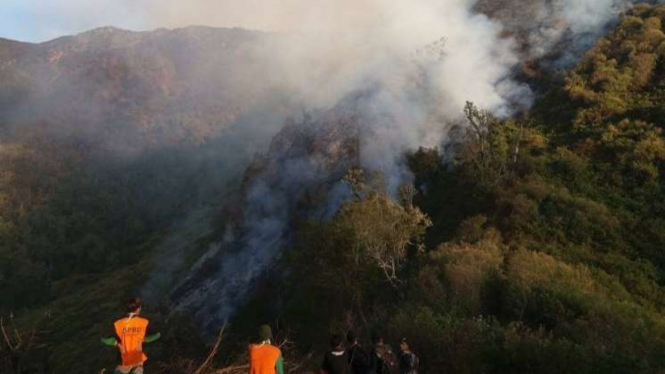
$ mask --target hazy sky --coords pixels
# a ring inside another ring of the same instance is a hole
[[[41,42],[65,35],[69,35],[103,26],[113,26],[133,30],[142,30],[163,27],[175,27],[193,25],[226,26],[242,26],[250,28],[266,28],[271,27],[261,15],[269,13],[274,16],[274,8],[296,3],[292,0],[115,0],[0,0],[0,37],[31,42]],[[330,2],[327,0],[313,0],[311,1]]]
[[[380,22],[382,15],[368,12],[368,3],[374,10],[377,4],[386,4],[385,0],[342,1],[338,0],[0,0],[0,37],[24,41],[41,42],[65,35],[69,35],[103,26],[113,26],[133,30],[143,30],[164,27],[179,27],[193,25],[201,25],[225,27],[241,27],[265,30],[293,30],[315,25],[324,18],[343,20],[344,26],[368,25],[368,19],[374,18],[375,22]],[[442,3],[459,3],[467,0],[447,0]]]
[[[144,9],[132,9],[131,3],[140,4],[143,0],[130,1],[126,0],[0,0],[0,37],[24,41],[41,42],[65,35],[73,34],[92,28],[109,25],[134,29],[144,28]]]
[[[0,0],[0,37],[25,41],[41,42],[65,35],[69,35],[103,26],[113,26],[133,30],[143,30],[164,27],[179,27],[193,25],[200,25],[224,27],[241,27],[264,30],[291,30],[307,28],[317,28],[319,24],[330,24],[333,19],[339,31],[357,26],[365,28],[373,27],[385,20],[385,15],[375,11],[424,2],[412,0],[119,0]],[[556,0],[564,6],[564,17],[584,30],[596,28],[609,18],[612,6],[623,0]],[[440,5],[446,8],[469,8],[476,0],[439,0]]]

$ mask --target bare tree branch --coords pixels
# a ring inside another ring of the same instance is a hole
[[[11,341],[7,333],[4,325],[4,321],[3,317],[0,317],[0,329],[3,335],[5,341],[11,353],[12,352],[13,353],[15,349],[15,347],[13,346]]]
[[[224,332],[226,328],[226,322],[220,330],[218,337],[214,345],[206,359],[201,365],[193,374],[201,374],[207,369],[214,358],[218,352],[221,343],[223,339]]]

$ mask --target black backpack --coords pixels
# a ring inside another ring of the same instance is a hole
[[[400,371],[408,373],[416,373],[418,369],[419,365],[419,360],[418,356],[411,352],[406,353],[401,353],[399,358],[400,364]]]
[[[356,345],[356,346],[348,350],[347,353],[349,356],[349,361],[351,369],[354,374],[365,374],[369,372],[369,357],[367,354],[360,346]]]
[[[386,350],[383,355],[382,360],[382,369],[381,374],[399,374],[399,363],[398,359],[392,351]]]

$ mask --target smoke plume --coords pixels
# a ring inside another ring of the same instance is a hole
[[[530,89],[514,79],[512,74],[520,62],[517,41],[506,35],[507,28],[498,20],[476,12],[476,1],[466,0],[390,2],[375,0],[309,2],[288,0],[280,7],[264,6],[260,12],[248,12],[223,2],[200,16],[177,7],[163,11],[162,18],[174,23],[180,14],[191,22],[203,22],[217,11],[224,20],[227,7],[240,23],[280,31],[274,40],[257,47],[256,55],[271,63],[264,79],[307,108],[323,113],[335,113],[343,119],[348,113],[356,123],[358,146],[356,163],[363,167],[382,172],[385,177],[388,191],[395,191],[400,184],[411,180],[401,161],[404,152],[420,146],[436,146],[445,142],[449,126],[460,121],[464,103],[468,100],[501,116],[510,115],[515,109],[529,106],[533,97]],[[339,178],[341,169],[328,167],[329,161],[290,146],[270,150],[270,157],[276,159],[248,187],[239,238],[229,245],[214,244],[174,293],[177,309],[193,310],[204,326],[211,327],[231,317],[255,282],[279,257],[288,237],[289,222],[297,212],[294,204],[308,188]],[[615,13],[616,1],[583,2],[570,5],[568,0],[545,6],[533,26],[538,31],[530,41],[530,55],[541,55],[562,39],[565,33],[576,35],[598,35]],[[326,131],[325,120],[314,119],[305,132]],[[567,24],[560,33],[556,19],[563,19]],[[588,12],[591,3],[599,7]]]
[[[199,175],[203,185],[210,170],[237,176],[225,162],[208,162],[215,157],[243,164],[261,140],[278,132],[289,112],[304,109],[312,113],[274,142],[262,169],[244,190],[242,219],[207,250],[172,294],[176,309],[193,310],[205,326],[230,318],[256,280],[278,259],[289,237],[289,221],[302,212],[295,206],[305,193],[324,185],[330,200],[321,208],[329,214],[348,196],[338,181],[351,164],[382,172],[389,192],[412,178],[401,160],[405,151],[421,146],[437,146],[445,142],[451,124],[460,123],[464,103],[469,100],[501,117],[532,104],[532,90],[513,76],[523,58],[540,58],[558,49],[554,67],[571,65],[632,2],[625,0],[219,0],[45,0],[40,7],[13,6],[16,11],[33,24],[50,25],[29,36],[35,40],[77,32],[106,24],[136,30],[195,25],[257,29],[266,33],[200,28],[133,33],[107,28],[22,49],[37,49],[27,64],[5,64],[10,76],[38,80],[37,85],[25,85],[38,93],[40,106],[29,100],[13,109],[13,119],[31,123],[46,115],[56,118],[52,131],[70,138],[88,132],[113,154],[141,155],[151,141],[158,148],[190,137],[225,151],[211,150]],[[191,214],[159,248],[165,260],[157,263],[156,275],[144,290],[153,297],[172,284],[185,260],[182,252],[192,245],[190,238],[210,234],[204,218],[211,207],[190,206]],[[206,202],[228,179],[220,178],[203,195]],[[340,149],[354,154],[348,160]],[[60,123],[71,123],[68,131]]]
[[[282,34],[272,43],[259,46],[258,54],[273,62],[266,78],[285,93],[317,113],[312,121],[300,123],[301,131],[285,142],[277,142],[268,154],[267,165],[248,187],[238,241],[230,245],[213,245],[174,293],[177,309],[193,310],[203,326],[210,328],[230,317],[247,295],[252,285],[279,257],[288,237],[289,223],[298,212],[295,204],[309,188],[332,183],[331,190],[340,191],[333,182],[340,179],[351,163],[383,173],[389,191],[395,192],[399,185],[411,179],[401,159],[405,151],[421,146],[437,146],[445,140],[449,125],[459,121],[464,103],[469,99],[500,115],[509,115],[516,107],[529,105],[531,97],[530,89],[512,80],[511,73],[518,62],[513,39],[501,37],[502,26],[484,15],[472,13],[473,1],[454,0],[446,1],[420,0],[407,3],[393,3],[365,0],[341,3],[330,9],[302,2],[297,9],[301,24],[298,32]],[[355,160],[332,162],[338,144],[327,132],[338,132],[342,124],[352,124],[336,136],[345,140],[352,132],[358,146]],[[316,138],[320,150],[316,154],[308,151],[309,146],[296,143]],[[344,193],[330,193],[340,199]]]

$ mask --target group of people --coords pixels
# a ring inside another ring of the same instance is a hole
[[[395,354],[389,345],[384,343],[383,337],[377,333],[372,336],[373,345],[368,352],[359,344],[357,336],[353,331],[349,331],[346,336],[347,346],[344,346],[342,337],[338,335],[333,335],[330,340],[331,349],[325,353],[320,373],[324,374],[417,374],[419,362],[418,358],[410,349],[408,341],[404,338],[400,340],[400,354]],[[143,344],[153,342],[160,338],[160,333],[148,334],[149,321],[141,316],[141,300],[133,297],[128,303],[126,316],[115,321],[113,327],[115,337],[101,339],[103,344],[116,347],[120,351],[121,363],[115,370],[115,374],[143,374],[143,363],[148,359],[143,350]],[[248,348],[249,362],[249,374],[284,374],[283,359],[280,349],[272,344],[273,337],[271,327],[263,324],[259,329],[257,344],[250,344]]]
[[[402,338],[399,344],[400,352],[396,355],[390,346],[384,342],[383,337],[379,334],[375,333],[372,338],[373,345],[368,353],[359,343],[357,336],[353,331],[349,331],[346,337],[347,347],[344,346],[342,337],[338,335],[333,335],[330,340],[331,349],[325,354],[321,369],[321,374],[418,374],[419,358],[411,351],[410,346],[406,338]]]
[[[404,337],[400,341],[400,354],[395,354],[390,346],[384,342],[383,336],[374,333],[373,340],[373,345],[368,353],[358,342],[357,336],[353,331],[349,331],[346,336],[347,346],[345,346],[341,335],[333,335],[330,340],[331,349],[325,353],[319,374],[418,374],[419,359],[411,350],[408,342]],[[250,345],[248,350],[249,358],[249,374],[283,374],[283,360],[280,349],[272,344],[272,332],[270,326],[264,325],[259,328],[259,343]]]

